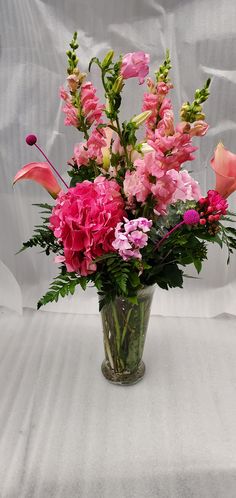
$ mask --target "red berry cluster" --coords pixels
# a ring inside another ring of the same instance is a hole
[[[220,218],[227,213],[228,203],[217,191],[213,190],[208,190],[206,198],[200,198],[198,202],[198,206],[200,214],[200,218],[199,223],[204,226],[207,222],[211,224],[219,221]]]

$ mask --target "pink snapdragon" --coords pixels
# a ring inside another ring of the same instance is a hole
[[[64,122],[65,125],[68,126],[73,126],[77,128],[79,127],[78,110],[73,106],[71,102],[66,102],[66,103],[62,110],[66,115]]]
[[[161,162],[163,166],[166,170],[170,169],[174,169],[179,170],[182,164],[187,161],[191,161],[196,158],[191,154],[198,149],[192,145],[190,135],[186,133],[181,133],[180,131],[176,131],[172,134],[168,134],[170,130],[170,118],[165,121],[165,113],[161,124],[156,130],[154,135],[154,139],[148,140],[148,144],[156,151],[156,158]]]
[[[141,51],[137,52],[129,53],[123,56],[122,60],[121,71],[121,75],[124,79],[128,79],[134,77],[139,77],[139,84],[143,84],[145,76],[148,74],[149,70],[150,55]]]
[[[101,121],[102,114],[105,107],[104,105],[100,103],[98,98],[96,95],[96,90],[91,82],[86,82],[81,85],[80,98],[82,107],[82,111],[83,115],[86,119],[86,120],[90,125],[94,123],[99,124]]]
[[[146,138],[152,139],[154,136],[154,132],[160,120],[160,117],[163,117],[163,112],[168,109],[172,109],[172,107],[170,99],[167,99],[166,96],[173,85],[169,83],[159,82],[156,85],[151,78],[147,78],[147,85],[149,89],[149,92],[144,93],[143,100],[142,111],[153,111],[145,123],[146,131]]]
[[[102,114],[105,107],[104,105],[100,103],[98,98],[96,95],[96,90],[91,82],[84,82],[81,86],[78,95],[81,105],[80,111],[74,104],[72,95],[63,87],[60,88],[60,97],[65,101],[65,105],[62,109],[66,116],[64,123],[68,126],[74,126],[77,128],[79,128],[81,124],[81,119],[84,117],[87,123],[90,127],[93,123],[99,124],[101,121]]]
[[[106,142],[105,133],[103,129],[94,129],[91,133],[89,138],[86,142],[82,143],[76,145],[74,149],[74,157],[79,168],[82,165],[87,165],[90,159],[95,160],[99,164],[101,164],[103,160],[102,148],[106,146]]]
[[[132,205],[134,199],[138,202],[144,203],[150,194],[155,198],[156,204],[154,209],[157,214],[162,215],[166,213],[167,206],[178,200],[198,200],[201,194],[198,183],[184,170],[179,172],[173,169],[168,171],[164,169],[161,162],[156,159],[155,153],[152,152],[145,155],[143,158],[136,160],[134,164],[136,169],[131,172],[127,170],[124,181],[124,192],[128,200],[128,204]]]
[[[115,180],[108,180],[103,177],[97,177],[93,183],[86,180],[69,189],[66,193],[60,193],[58,197],[50,219],[50,226],[55,236],[62,243],[64,261],[68,272],[77,272],[81,275],[85,276],[96,271],[96,263],[93,261],[98,257],[108,252],[114,252],[114,248],[112,244],[115,236],[115,228],[122,219],[125,214],[124,207],[124,203],[120,193],[120,188]]]
[[[147,233],[150,229],[152,225],[152,221],[142,217],[136,219],[130,220],[124,217],[124,222],[118,223],[115,232],[115,239],[112,244],[119,254],[124,260],[128,260],[132,258],[138,259],[142,259],[142,256],[140,250],[146,246],[148,242],[148,237]]]

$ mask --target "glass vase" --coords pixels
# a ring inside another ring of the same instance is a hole
[[[132,304],[127,298],[121,297],[117,297],[112,301],[104,305],[101,311],[105,354],[105,358],[101,366],[102,372],[106,379],[115,384],[126,385],[135,384],[143,378],[145,371],[145,365],[142,359],[143,352],[154,290],[154,286],[144,288],[138,292],[137,299],[137,304]]]

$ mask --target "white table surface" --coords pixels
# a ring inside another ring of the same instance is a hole
[[[212,319],[151,317],[144,357],[147,369],[145,378],[138,384],[130,387],[113,386],[104,379],[100,371],[100,365],[103,359],[103,349],[100,320],[99,316],[89,316],[26,311],[23,316],[0,311],[0,498],[232,498],[236,498],[236,318],[228,316]]]

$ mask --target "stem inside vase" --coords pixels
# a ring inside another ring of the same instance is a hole
[[[104,339],[105,359],[102,365],[102,371],[105,377],[113,383],[122,384],[132,384],[143,378],[145,367],[142,361],[142,358],[146,335],[149,319],[154,287],[146,287],[138,292],[137,300],[137,304],[131,303],[127,298],[121,297],[117,297],[112,301],[104,305],[101,311]]]

